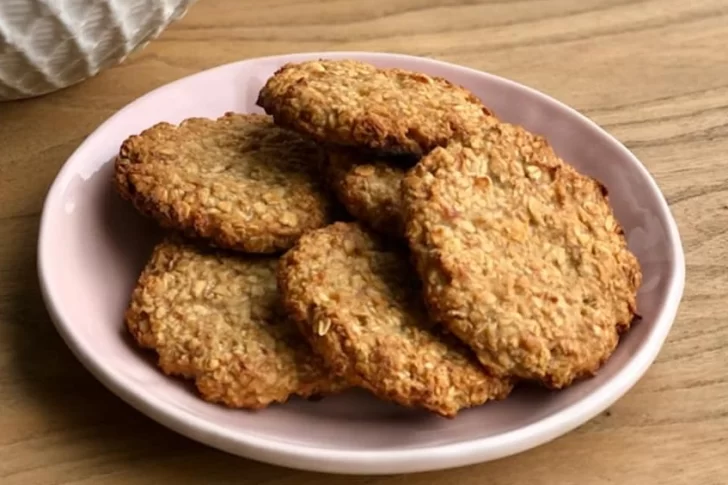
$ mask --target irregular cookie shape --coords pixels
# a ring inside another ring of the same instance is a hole
[[[482,404],[488,400],[504,398],[512,388],[510,381],[493,378],[477,362],[469,349],[453,338],[441,334],[427,316],[421,297],[419,284],[408,264],[408,254],[400,247],[391,247],[382,239],[363,229],[358,223],[339,223],[305,234],[293,249],[282,257],[278,277],[284,305],[318,353],[325,359],[332,371],[348,379],[349,383],[368,389],[381,398],[406,406],[423,408],[447,417],[453,417],[460,409]]]
[[[553,388],[562,388],[578,378],[594,374],[617,346],[620,331],[628,329],[634,316],[637,290],[642,281],[638,261],[628,249],[623,233],[610,208],[604,188],[596,181],[580,174],[559,159],[544,139],[515,126],[499,123],[465,143],[452,143],[447,149],[436,149],[407,174],[402,186],[407,224],[406,235],[425,287],[426,299],[431,315],[474,349],[482,363],[499,376],[513,375],[540,381]]]
[[[354,151],[339,149],[329,149],[324,171],[329,184],[339,200],[349,213],[372,228],[379,232],[401,238],[404,234],[404,222],[403,218],[400,185],[409,164],[405,161],[380,158]]]
[[[332,377],[322,360],[314,354],[293,323],[281,312],[276,281],[277,257],[236,255],[200,247],[174,239],[167,239],[157,245],[133,292],[126,314],[126,325],[140,346],[157,350],[160,368],[166,373],[194,379],[201,395],[206,400],[237,408],[260,409],[272,403],[286,401],[291,395],[308,396],[333,393],[346,387],[343,382]]]
[[[318,60],[286,64],[271,77],[259,93],[257,104],[274,116],[276,123],[309,135],[318,140],[346,146],[367,147],[387,153],[407,153],[422,155],[469,130],[470,126],[479,124],[490,112],[473,93],[444,79],[395,68],[378,68],[370,64],[353,60]]]
[[[324,155],[314,143],[288,130],[275,126],[270,118],[263,115],[229,113],[216,120],[194,118],[186,120],[177,127],[167,123],[160,123],[138,135],[131,136],[123,144],[115,164],[115,184],[122,197],[131,201],[139,211],[157,220],[162,226],[185,232],[188,236],[206,239],[220,247],[255,253],[269,253],[286,250],[307,230],[323,226],[330,220],[330,203],[320,183],[318,170]]]

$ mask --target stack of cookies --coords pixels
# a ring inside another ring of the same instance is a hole
[[[124,199],[167,230],[167,236],[157,245],[132,294],[125,323],[140,346],[156,350],[162,371],[195,380],[202,398],[232,407],[258,409],[293,396],[322,396],[358,386],[382,399],[452,417],[460,410],[507,397],[515,385],[526,380],[559,390],[594,374],[609,357],[634,318],[641,271],[612,212],[604,187],[560,159],[544,138],[498,119],[473,93],[446,80],[399,69],[386,69],[351,60],[320,60],[285,65],[262,88],[257,102],[267,114],[228,114],[216,120],[193,118],[174,126],[163,122],[125,140],[115,163],[115,186]]]

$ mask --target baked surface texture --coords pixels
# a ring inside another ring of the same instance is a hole
[[[511,390],[511,381],[498,379],[489,375],[477,361],[470,350],[456,339],[441,333],[427,316],[421,297],[421,287],[409,266],[407,253],[403,246],[394,247],[359,224],[338,222],[324,228],[307,233],[281,260],[278,277],[284,304],[290,316],[295,320],[318,354],[322,356],[333,371],[348,380],[350,384],[366,388],[379,397],[405,406],[423,408],[443,416],[452,417],[461,409],[482,404],[488,400],[504,398]]]
[[[515,126],[497,122],[466,141],[435,150],[408,173],[402,185],[406,219],[406,236],[425,288],[425,299],[432,316],[474,349],[482,363],[499,376],[513,375],[542,382],[551,388],[561,388],[580,378],[594,374],[615,349],[621,332],[629,328],[635,314],[636,294],[642,278],[638,261],[628,249],[623,232],[610,208],[604,186],[561,161],[544,139]]]
[[[320,181],[319,171],[323,154],[316,144],[291,131],[275,126],[270,117],[256,114],[228,114],[216,120],[200,118],[187,119],[178,126],[160,123],[124,141],[115,163],[115,184],[120,194],[144,214],[154,219],[164,227],[179,230],[191,237],[202,238],[219,247],[254,253],[271,253],[286,250],[307,230],[323,226],[330,221],[331,204]]]
[[[260,409],[274,402],[285,402],[291,395],[308,396],[333,393],[346,387],[340,379],[332,378],[323,361],[315,355],[296,327],[281,311],[276,281],[277,258],[269,256],[241,255],[203,248],[175,237],[169,237],[157,245],[134,290],[126,314],[126,325],[140,346],[156,350],[159,364],[164,373],[194,379],[201,396],[206,400],[237,408]]]
[[[378,232],[400,238],[404,236],[404,222],[403,218],[400,186],[407,169],[410,168],[411,161],[397,159],[377,157],[369,153],[343,149],[329,149],[324,171],[329,185],[338,199],[350,214]]]
[[[322,60],[285,64],[269,79],[259,93],[257,103],[281,125],[306,134],[320,141],[348,146],[365,147],[388,153],[406,153],[422,155],[458,136],[491,113],[473,93],[442,78],[395,68],[379,68],[364,62],[352,60]]]

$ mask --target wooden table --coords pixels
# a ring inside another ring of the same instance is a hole
[[[369,484],[377,485],[449,483],[502,485],[687,484],[715,485],[728,483],[728,325],[728,257],[728,3],[724,0],[650,0],[493,0],[485,1],[427,0],[319,1],[201,0],[184,19],[127,62],[73,88],[36,99],[0,105],[0,484],[160,484],[164,483]],[[41,302],[35,271],[37,227],[43,196],[61,165],[87,135],[123,105],[157,86],[218,64],[256,56],[300,51],[348,49],[404,52],[448,60],[506,76],[550,94],[582,111],[622,140],[646,164],[663,189],[680,226],[687,255],[688,281],[678,319],[657,361],[640,382],[609,411],[556,441],[515,457],[462,469],[403,477],[341,477],[299,472],[252,462],[210,449],[173,433],[130,408],[93,379],[72,356],[54,330]]]

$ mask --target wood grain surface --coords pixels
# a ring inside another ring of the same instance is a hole
[[[4,484],[148,484],[236,483],[273,485],[312,484],[424,485],[434,483],[507,485],[684,484],[728,484],[728,60],[728,2],[724,0],[499,0],[479,1],[433,0],[268,0],[200,0],[183,20],[124,63],[72,88],[36,99],[0,104],[0,482]],[[665,193],[679,224],[687,256],[687,286],[677,321],[657,361],[635,388],[607,412],[567,435],[531,451],[499,461],[448,471],[393,477],[342,477],[300,472],[253,462],[219,452],[181,437],[131,409],[94,380],[73,357],[54,330],[41,301],[35,269],[39,213],[46,190],[65,160],[88,134],[123,105],[157,86],[215,65],[255,56],[302,51],[347,49],[401,52],[447,60],[502,75],[546,92],[582,111],[623,141],[647,166]]]

